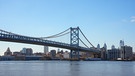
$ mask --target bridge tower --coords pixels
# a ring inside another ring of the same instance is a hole
[[[73,47],[74,46],[78,47],[79,45],[79,27],[75,28],[72,28],[71,26],[70,31],[70,43]],[[70,58],[73,59],[74,58],[75,59],[79,59],[79,50],[71,50],[70,54]]]

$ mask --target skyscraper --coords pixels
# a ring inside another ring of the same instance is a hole
[[[98,44],[97,47],[98,50],[100,50],[100,44]]]
[[[105,50],[107,50],[107,46],[105,42],[104,45]]]
[[[123,45],[124,47],[124,41],[122,40],[120,40],[120,49]]]
[[[133,51],[131,46],[122,46],[121,49],[121,58],[124,60],[131,60],[132,59]]]
[[[104,45],[100,50],[101,50],[101,59],[106,60],[107,58],[107,46],[105,42]]]

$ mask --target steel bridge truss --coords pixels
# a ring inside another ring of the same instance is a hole
[[[70,31],[70,44],[73,46],[79,47],[79,27],[75,28],[72,28],[71,26]],[[79,49],[75,49],[77,50],[71,50],[70,55],[71,58],[77,58],[78,60],[79,56]]]
[[[75,28],[72,28],[71,26],[69,33],[68,30],[70,29],[65,30],[65,31],[55,35],[47,37],[40,37],[42,38],[33,37],[25,36],[9,32],[5,31],[0,29],[0,41],[16,42],[21,43],[34,44],[38,45],[49,46],[63,48],[71,50],[71,52],[70,57],[73,58],[79,58],[79,51],[88,52],[100,53],[98,52],[100,51],[94,48],[90,48],[86,46],[87,47],[83,47],[79,46],[79,41],[80,41],[85,45],[86,45],[79,37],[79,30],[81,34],[82,33],[82,34],[90,44],[91,45],[94,47],[88,40],[85,36],[80,29],[79,27]],[[66,43],[58,42],[56,41],[46,40],[46,38],[51,38],[63,36],[63,35],[67,34],[70,33],[70,44]]]

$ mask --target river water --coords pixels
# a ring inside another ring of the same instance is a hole
[[[135,62],[131,61],[127,62],[121,61],[0,61],[0,76],[135,76]]]

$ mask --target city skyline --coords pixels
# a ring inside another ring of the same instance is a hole
[[[115,45],[116,48],[119,47],[119,42],[120,40],[124,40],[126,45],[133,47],[133,52],[135,48],[135,38],[134,34],[135,24],[135,4],[134,6],[135,1],[133,0],[128,0],[130,1],[124,0],[118,0],[120,1],[115,0],[111,1],[112,0],[101,0],[103,1],[97,0],[88,0],[84,1],[78,0],[71,1],[73,0],[63,0],[65,1],[60,0],[56,1],[52,0],[53,1],[42,0],[38,1],[34,0],[28,0],[30,1],[24,0],[13,0],[9,1],[5,0],[0,0],[0,29],[23,35],[35,37],[42,37],[52,35],[60,32],[70,27],[75,27],[79,26],[83,31],[87,37],[95,47],[96,47],[99,43],[101,48],[106,42],[108,48],[111,48],[112,45]],[[44,48],[43,46],[24,44],[9,42],[4,42],[0,41],[0,54],[1,56],[8,46],[11,50],[16,51],[24,47],[33,48],[33,50],[39,52],[43,52]],[[69,36],[66,37],[61,40],[69,43],[68,38],[69,40]],[[56,39],[51,39],[54,40]],[[56,41],[58,40],[57,38]]]

